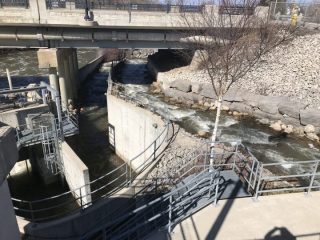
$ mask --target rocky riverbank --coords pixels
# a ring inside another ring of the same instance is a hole
[[[262,123],[270,125],[271,128],[288,133],[294,133],[300,136],[307,136],[308,138],[319,142],[320,126],[320,47],[320,34],[312,34],[298,37],[286,45],[280,46],[267,55],[240,81],[227,93],[224,99],[223,110],[228,111],[229,114],[240,115],[244,114],[253,116],[259,119]],[[215,110],[215,103],[216,97],[213,92],[212,87],[204,70],[197,70],[193,61],[190,66],[175,69],[165,72],[160,72],[157,74],[158,86],[171,101],[182,102],[190,106],[197,105]],[[156,63],[151,63],[153,69],[156,68]]]

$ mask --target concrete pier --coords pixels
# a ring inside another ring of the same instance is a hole
[[[50,85],[60,91],[61,97],[62,106],[63,110],[67,110],[68,100],[70,99],[74,101],[77,99],[77,93],[79,85],[78,72],[78,66],[76,53],[76,49],[70,48],[68,49],[39,49],[38,54],[39,68],[45,68],[49,69],[49,75]]]

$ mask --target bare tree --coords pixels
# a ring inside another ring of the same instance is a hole
[[[264,55],[277,46],[283,43],[292,37],[294,31],[290,26],[277,23],[272,23],[268,21],[267,16],[268,11],[258,12],[256,8],[258,4],[258,0],[222,0],[219,6],[213,4],[205,6],[201,13],[197,14],[186,13],[182,13],[183,24],[186,24],[188,28],[188,35],[182,40],[190,48],[196,50],[201,65],[206,71],[211,82],[212,90],[216,96],[217,110],[214,129],[212,135],[212,140],[210,164],[213,164],[213,150],[217,137],[217,133],[221,111],[222,102],[225,95],[233,84],[242,80],[246,74],[259,60]]]

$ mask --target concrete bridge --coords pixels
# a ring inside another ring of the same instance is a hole
[[[184,27],[170,27],[121,26],[90,26],[68,25],[34,24],[2,24],[0,27],[0,47],[21,48],[107,48],[155,48],[159,49],[178,48],[183,48],[183,44],[180,41],[191,29]]]

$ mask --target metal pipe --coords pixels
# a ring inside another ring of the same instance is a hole
[[[9,89],[12,90],[13,89],[12,85],[12,81],[9,70],[10,69],[6,68],[7,77],[9,86]]]

